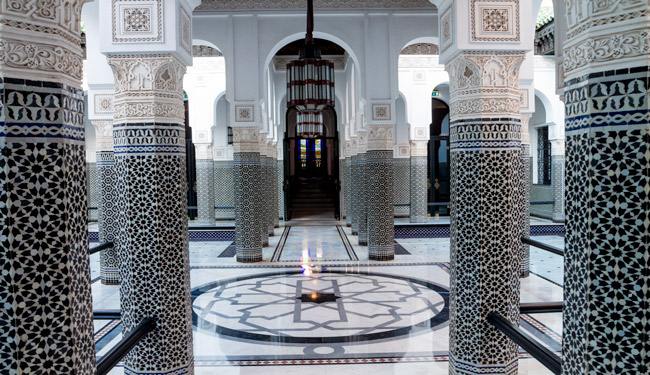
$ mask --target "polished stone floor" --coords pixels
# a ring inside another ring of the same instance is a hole
[[[301,374],[307,373],[338,374],[359,374],[371,371],[377,374],[447,374],[448,336],[449,238],[421,239],[400,239],[396,241],[396,259],[391,262],[368,261],[367,247],[359,246],[356,237],[344,226],[302,226],[279,227],[264,252],[264,262],[252,265],[237,264],[231,252],[232,242],[190,242],[190,257],[196,374]],[[521,302],[562,301],[562,257],[531,249],[531,276],[521,281]],[[521,316],[520,327],[558,354],[561,347],[561,314],[534,314]],[[102,285],[98,278],[99,255],[92,255],[94,309],[119,309],[119,287]],[[120,321],[95,321],[97,356],[103,355],[122,338]],[[519,374],[550,374],[540,364],[521,351]],[[542,236],[534,239],[561,247],[564,238],[556,236]],[[113,374],[121,374],[121,368],[115,368]]]

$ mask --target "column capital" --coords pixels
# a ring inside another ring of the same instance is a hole
[[[108,61],[114,73],[115,81],[114,118],[116,123],[132,122],[143,123],[147,122],[183,124],[185,120],[184,109],[182,102],[182,82],[186,67],[181,61],[171,54],[150,55],[117,55],[109,57]]]
[[[92,124],[95,130],[96,138],[96,151],[113,151],[113,131],[112,120],[91,120],[91,124]]]
[[[428,141],[413,140],[411,141],[410,142],[410,153],[412,157],[427,157],[428,155]]]
[[[393,141],[394,125],[368,125],[367,151],[378,151],[393,150]]]
[[[5,77],[27,77],[31,80],[37,80],[61,82],[71,86],[80,86],[82,79],[83,63],[82,58],[80,20],[82,1],[63,1],[57,0],[48,2],[36,1],[17,1],[11,2],[11,6],[3,2],[1,11],[2,17],[2,32],[0,36],[0,69]]]
[[[242,153],[246,152],[255,153],[260,153],[260,144],[259,140],[260,136],[259,129],[257,126],[251,126],[249,127],[233,127],[233,148],[235,153]]]
[[[196,156],[196,160],[213,160],[212,145],[211,143],[195,143],[194,146],[195,146]]]
[[[492,51],[476,51],[459,54],[445,66],[450,76],[451,108],[450,117],[452,121],[466,118],[487,117],[520,117],[521,95],[518,87],[519,83],[519,69],[525,56],[525,51],[510,51],[506,52]]]

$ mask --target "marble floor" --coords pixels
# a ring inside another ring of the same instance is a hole
[[[302,225],[278,228],[264,252],[264,263],[239,265],[230,252],[232,242],[190,242],[190,255],[195,365],[197,374],[293,374],[316,373],[359,374],[371,371],[377,374],[446,374],[448,370],[449,262],[449,238],[421,239],[400,239],[396,241],[396,260],[389,262],[368,261],[368,249],[360,245],[346,226],[316,226]],[[562,301],[562,257],[531,249],[531,275],[521,282],[521,302]],[[544,345],[559,354],[561,347],[561,313],[521,315],[520,326]],[[119,287],[102,285],[99,279],[99,254],[91,256],[94,309],[119,309]],[[102,356],[121,339],[121,322],[117,321],[95,321],[97,355]],[[519,374],[546,374],[550,373],[526,353],[520,351]],[[557,246],[563,246],[563,237],[543,236],[534,239]],[[112,373],[124,373],[118,366]]]

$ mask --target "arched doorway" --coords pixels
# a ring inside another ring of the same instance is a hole
[[[428,199],[429,213],[433,216],[449,216],[450,188],[450,154],[449,131],[449,107],[445,102],[432,96],[431,102],[432,114],[432,122],[430,125],[430,140],[428,144]]]
[[[297,133],[297,109],[289,108],[286,115],[286,130],[284,139],[285,183],[285,200],[287,220],[314,219],[340,219],[339,200],[339,144],[336,111],[332,108],[326,108],[323,112],[324,131],[322,136],[315,138],[306,138]]]

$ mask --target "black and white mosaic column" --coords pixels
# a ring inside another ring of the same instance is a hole
[[[556,222],[565,222],[565,155],[564,157],[565,144],[564,139],[560,140],[552,140],[551,173],[551,180],[553,191],[553,201],[554,199],[552,219]]]
[[[192,327],[189,274],[185,132],[182,96],[182,80],[186,66],[173,55],[156,55],[123,55],[108,57],[116,80],[115,110],[113,128],[119,231],[115,242],[120,258],[120,291],[123,332],[131,331],[146,318],[156,317],[156,330],[143,338],[127,355],[125,361],[125,374],[193,374]]]
[[[428,221],[428,191],[427,187],[428,161],[427,157],[428,153],[428,141],[411,141],[410,176],[410,221],[413,223],[423,223]]]
[[[358,235],[359,231],[360,210],[361,186],[362,181],[360,179],[360,173],[359,154],[355,154],[351,156],[351,179],[352,181],[350,189],[351,213],[351,231],[352,235]]]
[[[261,236],[262,246],[265,247],[269,246],[269,239],[270,233],[269,229],[270,207],[269,197],[268,180],[269,182],[268,173],[269,166],[268,159],[266,155],[266,146],[264,143],[260,143],[260,179],[257,185],[258,189],[258,195],[259,199],[258,201],[260,213],[260,223],[259,228]]]
[[[450,107],[451,181],[451,235],[450,358],[450,374],[517,374],[517,345],[487,322],[489,312],[498,312],[515,324],[519,320],[520,230],[520,200],[521,146],[520,93],[518,87],[518,74],[524,53],[487,52],[461,53],[446,65],[450,75],[451,103]]]
[[[359,202],[358,205],[358,240],[360,246],[368,246],[368,197],[369,189],[367,164],[368,156],[365,150],[365,145],[363,145],[364,150],[358,154],[358,173],[357,177],[359,181],[357,193]],[[392,196],[391,198],[391,204],[392,202]]]
[[[563,330],[563,374],[646,374],[650,372],[650,277],[650,173],[650,107],[648,98],[650,78],[648,39],[650,24],[647,1],[623,1],[586,4],[569,4],[571,15],[581,11],[581,19],[569,19],[569,38],[564,49],[566,124],[566,228]]]
[[[234,193],[233,170],[233,160],[215,160],[213,165],[214,171],[214,206],[216,220],[235,220],[234,205]]]
[[[407,152],[403,149],[410,149],[410,147],[399,146],[398,149],[398,153],[406,152],[406,156],[400,155],[396,156],[394,151],[393,162],[393,182],[392,186],[393,192],[393,209],[395,217],[410,217],[410,203],[411,163],[409,152]]]
[[[214,174],[214,165],[211,144],[195,144],[196,156],[196,178],[197,200],[197,217],[194,221],[198,224],[203,225],[214,225],[215,221]]]
[[[245,263],[258,262],[263,260],[262,243],[262,230],[263,216],[260,210],[260,191],[261,167],[258,138],[259,134],[257,127],[237,127],[233,129],[234,149],[234,160],[233,173],[235,208],[235,221],[236,233],[235,240],[237,261]]]
[[[366,154],[365,180],[367,186],[366,197],[369,260],[394,260],[394,229],[393,184],[393,126],[371,125],[368,132],[368,150]]]
[[[345,218],[346,226],[351,227],[352,225],[352,218],[353,214],[352,209],[352,199],[351,195],[353,182],[352,179],[352,168],[351,164],[353,159],[348,155],[344,160],[344,167],[343,172],[344,176],[346,182],[344,186],[344,194],[346,213]],[[346,153],[348,152],[346,149]]]
[[[266,195],[263,200],[266,202],[265,206],[267,235],[272,236],[274,235],[274,227],[275,227],[273,218],[274,214],[274,198],[273,187],[275,186],[274,179],[274,166],[275,164],[272,158],[269,145],[265,145],[264,166],[264,176],[263,180],[264,184],[262,190]]]
[[[277,200],[278,218],[276,221],[276,227],[278,227],[280,219],[285,220],[284,214],[285,208],[283,187],[284,183],[284,160],[276,160],[276,166],[277,176],[276,174],[277,183],[276,187],[277,191]]]
[[[96,120],[92,122],[95,128],[97,149],[96,156],[97,161],[99,201],[98,208],[98,215],[99,239],[100,243],[114,242],[118,232],[118,224],[117,217],[119,208],[117,201],[116,179],[114,165],[113,140],[113,133],[112,120]],[[100,252],[100,271],[102,283],[108,285],[118,285],[120,281],[119,270],[119,258],[116,247],[114,246]]]
[[[80,23],[81,3],[55,0],[47,2],[2,2],[0,13],[3,24],[0,32],[0,187],[0,322],[0,370],[7,374],[90,374],[95,372],[91,293],[87,233],[87,190],[84,121],[84,94],[81,89],[82,69],[82,50],[80,46]]]
[[[527,113],[521,113],[521,144],[520,167],[520,174],[517,180],[520,182],[519,189],[519,204],[521,208],[520,215],[520,233],[521,237],[530,237],[530,211],[531,189],[532,183],[531,178],[532,160],[530,156],[530,143],[528,126],[532,115]],[[530,245],[521,242],[521,267],[520,276],[524,278],[529,276],[530,272]]]

